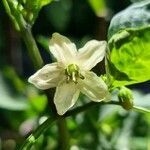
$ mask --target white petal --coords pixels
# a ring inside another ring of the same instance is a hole
[[[65,66],[71,63],[71,61],[72,63],[77,53],[77,50],[75,44],[71,42],[68,38],[57,33],[54,33],[52,36],[52,40],[51,38],[49,46],[50,50],[50,51],[54,56],[57,60],[58,62],[62,62]]]
[[[109,94],[107,86],[103,80],[94,73],[92,72],[86,72],[85,75],[85,79],[82,80],[82,78],[79,83],[78,83],[82,93],[86,95],[92,100],[96,102],[100,102],[101,101],[106,99],[104,98],[107,98]]]
[[[87,42],[83,48],[79,49],[78,58],[80,65],[85,70],[90,70],[98,63],[104,58],[106,49],[107,48],[107,44],[106,41],[102,41],[92,40],[88,42]]]
[[[78,88],[76,84],[72,82],[68,83],[64,82],[61,82],[56,89],[56,92],[54,97],[54,101],[57,111],[59,115],[62,115],[69,109],[74,105],[77,100],[79,96],[79,92]]]
[[[44,67],[39,70],[28,79],[28,83],[29,82],[35,85],[37,88],[42,89],[44,90],[49,88],[56,87],[62,78],[62,69],[58,67],[57,63],[51,63],[53,64],[48,64],[44,66]]]

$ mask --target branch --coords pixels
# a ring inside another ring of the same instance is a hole
[[[21,33],[21,37],[22,37],[26,45],[28,52],[30,58],[33,64],[35,69],[38,69],[42,67],[43,65],[43,61],[41,57],[40,53],[34,38],[31,31],[31,28],[27,26],[27,27],[20,32]]]
[[[48,119],[35,130],[24,142],[20,148],[17,149],[20,150],[25,150],[23,149],[27,150],[30,149],[33,144],[35,143],[39,136],[43,133],[49,128],[51,124],[55,122],[58,118],[56,117],[49,117]]]
[[[20,149],[17,150],[22,150],[26,148],[26,150],[30,149],[31,146],[33,146],[31,145],[35,143],[39,136],[47,130],[50,126],[50,125],[56,121],[59,121],[57,120],[61,121],[66,118],[70,116],[76,115],[95,106],[102,105],[120,105],[120,103],[115,101],[112,101],[108,102],[99,102],[101,103],[91,102],[84,105],[85,106],[80,106],[72,110],[68,111],[65,115],[61,116],[53,116],[49,118],[34,131],[24,142]],[[61,123],[60,121],[59,123]]]
[[[76,115],[81,112],[85,111],[93,107],[101,105],[109,105],[113,104],[114,105],[120,105],[120,102],[115,101],[105,102],[101,101],[103,102],[90,102],[84,105],[85,106],[80,106],[69,111],[65,114],[64,113],[64,117],[68,117],[71,116]]]

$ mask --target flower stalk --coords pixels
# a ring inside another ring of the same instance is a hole
[[[35,69],[38,69],[42,67],[43,65],[43,61],[41,57],[40,53],[34,38],[32,34],[31,29],[30,27],[26,27],[25,29],[22,29],[21,33],[21,37],[22,37],[26,45],[28,52],[30,58],[33,64]]]
[[[115,101],[111,101],[109,102],[104,102],[98,103],[92,102],[88,103],[83,106],[80,106],[69,111],[66,114],[62,116],[54,116],[50,117],[37,128],[24,142],[20,148],[17,150],[22,150],[26,149],[26,150],[30,149],[33,144],[35,143],[39,136],[45,132],[53,123],[57,121],[58,126],[60,133],[61,142],[59,142],[59,147],[64,148],[64,149],[62,150],[66,150],[65,148],[68,148],[69,144],[69,136],[68,131],[66,127],[67,127],[66,120],[64,120],[68,117],[73,116],[90,109],[90,108],[95,107],[101,105],[118,105],[119,107],[120,103]]]

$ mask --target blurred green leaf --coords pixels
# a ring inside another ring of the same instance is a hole
[[[3,69],[3,73],[5,77],[5,79],[6,77],[8,81],[9,80],[13,87],[16,91],[22,93],[22,94],[25,93],[26,85],[23,81],[24,80],[21,80],[14,69],[15,68],[13,68],[9,66],[5,66]]]
[[[113,18],[109,28],[109,34],[108,32],[109,42],[109,47],[110,51],[108,51],[107,56],[107,71],[108,77],[115,88],[119,86],[142,82],[149,80],[150,80],[150,67],[149,69],[150,63],[150,29],[149,21],[150,19],[150,13],[148,12],[150,4],[150,2],[146,1],[142,3],[136,3],[117,15]]]
[[[10,93],[9,89],[4,81],[4,80],[1,75],[0,73],[0,96],[1,94],[0,101],[0,108],[11,110],[19,111],[24,110],[28,108],[28,104],[25,97],[20,96],[16,95],[15,96],[10,94]]]
[[[133,91],[134,103],[136,106],[145,107],[146,108],[150,108],[150,94],[148,94],[150,93],[146,94],[141,91],[137,90],[131,90]]]
[[[54,0],[38,0],[30,1],[32,0],[27,0],[26,3],[26,4],[28,7],[28,9],[36,10],[36,11],[40,9],[44,6],[47,5],[53,1]]]
[[[30,100],[30,103],[34,111],[35,110],[39,112],[42,112],[45,108],[47,104],[47,99],[46,95],[39,95],[34,97],[33,96]]]
[[[54,0],[38,0],[39,5],[42,7],[46,5],[47,5],[53,1]]]
[[[25,0],[27,1],[21,0],[3,0],[3,3],[5,7],[6,11],[15,27],[17,31],[20,31],[21,29],[26,27],[27,25],[28,24],[32,26],[33,25],[35,21],[38,16],[39,12],[42,8],[44,6],[49,4],[54,0]]]
[[[72,2],[71,0],[60,0],[62,1],[52,3],[49,7],[46,8],[46,13],[47,17],[50,22],[57,30],[62,32],[62,31],[66,30],[66,29],[68,26],[69,22],[71,18],[71,14]]]
[[[148,142],[148,138],[144,137],[135,137],[131,138],[132,139],[128,142],[130,142],[130,148],[133,149],[146,150],[147,149],[148,150],[149,149],[148,146],[149,148],[148,144],[149,146]]]
[[[27,0],[25,4],[25,8],[26,12],[25,15],[27,16],[25,16],[28,21],[32,24],[34,24],[35,21],[38,16],[39,12],[42,8],[44,6],[49,4],[54,0],[32,0],[34,1],[30,0]]]
[[[137,2],[143,1],[145,0],[129,0],[134,3]]]
[[[89,2],[89,3],[97,16],[100,17],[102,17],[106,16],[107,11],[106,6],[105,0],[88,0]]]
[[[39,35],[38,37],[37,35],[37,40],[40,45],[49,53],[49,38],[41,35]]]

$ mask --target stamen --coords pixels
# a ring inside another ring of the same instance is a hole
[[[72,72],[72,81],[75,83],[77,83],[77,79],[76,74],[75,72]]]
[[[72,64],[68,65],[68,66],[65,70],[65,75],[66,73],[67,79],[66,78],[67,82],[72,81],[75,83],[78,83],[77,79],[78,81],[78,78],[84,79],[84,77],[80,72],[79,67],[75,64]]]
[[[86,78],[80,73],[79,76],[82,80]]]

